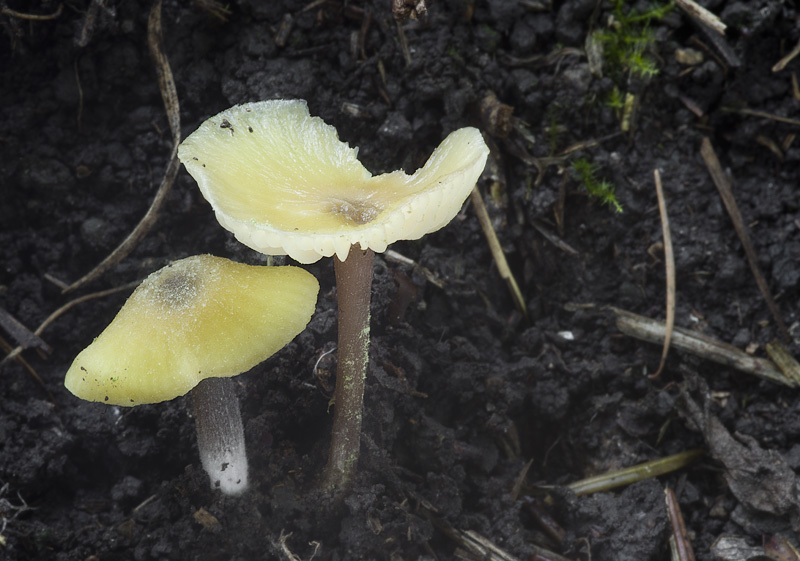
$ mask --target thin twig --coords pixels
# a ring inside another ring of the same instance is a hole
[[[79,134],[82,130],[82,119],[84,107],[84,95],[79,73],[78,64],[78,55],[73,60],[73,68],[78,94],[78,107],[76,121],[77,127]]]
[[[481,226],[483,230],[501,277],[505,280],[508,286],[515,304],[526,320],[528,319],[527,309],[524,299],[517,283],[511,271],[495,231],[493,227],[481,195],[476,185],[471,192],[471,199]]]
[[[695,561],[693,549],[691,545],[686,527],[677,498],[673,490],[668,487],[665,490],[665,496],[666,506],[672,529],[671,543],[674,541],[678,561]]]
[[[675,269],[674,256],[668,216],[659,172],[657,169],[653,171],[662,225],[666,278],[666,329],[661,359],[658,369],[650,378],[656,378],[660,376],[665,365],[673,332],[675,317],[676,295]]]
[[[154,62],[160,91],[165,107],[172,135],[173,143],[176,149],[181,139],[180,114],[179,101],[175,84],[169,61],[164,52],[163,45],[163,34],[161,22],[161,0],[156,0],[151,10],[148,21],[148,47]]]
[[[180,121],[179,104],[174,81],[169,63],[163,52],[162,43],[161,14],[161,0],[156,0],[151,10],[148,22],[148,45],[155,62],[159,85],[166,110],[172,134],[173,146],[165,173],[158,190],[148,211],[134,229],[118,247],[91,271],[62,291],[65,292],[72,291],[97,278],[127,256],[147,233],[158,218],[158,214],[172,186],[180,168],[177,151],[180,140]]]
[[[777,72],[781,71],[796,57],[800,54],[800,41],[798,41],[794,48],[777,63],[771,68],[772,72]]]
[[[684,352],[775,382],[791,387],[797,386],[794,381],[785,377],[770,360],[753,357],[738,348],[705,335],[680,328],[675,326],[673,333],[671,347],[679,351]],[[662,344],[665,337],[665,327],[663,323],[616,308],[610,307],[616,316],[616,324],[618,329],[629,336],[652,343]]]
[[[556,155],[556,157],[563,157],[571,153],[576,151],[590,148],[601,144],[616,137],[620,136],[624,133],[617,131],[598,138],[594,138],[578,142],[568,147]]]
[[[745,115],[764,118],[796,126],[800,126],[800,120],[794,119],[757,110],[748,109],[746,108],[740,109],[722,108],[723,111],[738,113],[742,115]]]
[[[382,256],[388,261],[412,267],[416,271],[422,274],[426,280],[438,288],[443,289],[446,285],[445,281],[439,278],[429,269],[421,265],[412,259],[397,252],[391,249],[387,249]]]
[[[578,256],[581,254],[560,237],[546,228],[544,224],[534,219],[531,224],[543,237],[557,248],[571,256]],[[566,173],[564,177],[568,177]]]
[[[485,537],[475,531],[469,530],[465,531],[456,529],[452,529],[447,535],[459,544],[478,559],[489,561],[518,561],[518,559],[502,549]]]
[[[614,471],[578,481],[566,486],[577,495],[584,495],[604,491],[633,483],[680,469],[690,464],[706,453],[701,449],[688,451]]]
[[[395,21],[397,32],[398,40],[400,44],[401,51],[404,60],[407,67],[410,66],[412,61],[407,39],[401,22]]]
[[[36,334],[31,331],[4,308],[0,306],[0,327],[4,328],[14,339],[16,343],[24,348],[38,348],[47,353],[52,352],[52,348]]]
[[[534,460],[532,457],[520,471],[516,478],[510,494],[511,500],[517,500],[520,494],[523,485]]]
[[[142,282],[138,280],[117,287],[89,294],[76,298],[68,302],[59,308],[44,320],[33,333],[38,336],[54,321],[74,306],[78,304],[89,300],[106,296],[118,292],[133,288]],[[6,361],[17,356],[23,349],[22,347],[17,347],[10,351],[0,363],[1,364]]]
[[[675,0],[675,3],[694,19],[706,26],[712,29],[721,35],[724,35],[727,26],[720,18],[705,8],[696,3],[694,0]]]
[[[696,36],[692,36],[689,41],[703,50],[710,56],[715,59],[715,60],[723,72],[723,77],[727,77],[729,69],[728,67],[731,60],[727,56],[724,58],[716,51],[710,47]],[[720,52],[724,55],[728,53],[720,48]],[[735,58],[732,62],[738,62]]]
[[[461,547],[463,552],[471,559],[476,559],[480,561],[517,561],[517,558],[502,549],[485,537],[475,531],[469,530],[465,531],[454,528],[439,518],[434,516],[428,507],[423,509],[423,514],[437,528]],[[558,554],[530,543],[527,545],[533,549],[535,553],[553,561],[569,561],[568,559]]]
[[[54,404],[56,403],[55,399],[51,392],[47,388],[41,377],[35,369],[21,356],[16,356],[16,360],[20,363],[48,395],[50,401]],[[0,350],[6,353],[13,352],[11,345],[0,336]],[[5,358],[3,361],[0,361],[0,367],[5,362]]]
[[[50,273],[45,273],[43,276],[44,279],[51,283],[58,288],[62,290],[67,288],[68,284],[62,281],[54,275]]]
[[[140,510],[157,498],[158,494],[153,494],[147,498],[138,505],[132,510],[132,513],[135,514]]]
[[[63,11],[63,4],[59,4],[57,10],[51,14],[42,15],[30,14],[16,11],[6,7],[0,8],[0,14],[20,19],[32,21],[43,21],[52,20],[58,18]]]
[[[762,294],[784,338],[788,342],[791,338],[769,289],[767,282],[758,265],[758,259],[754,249],[748,232],[732,192],[731,183],[721,166],[710,140],[706,137],[702,140],[701,154],[712,178],[718,190],[738,236],[744,248],[751,271]]]
[[[561,527],[544,507],[542,503],[534,497],[524,497],[524,507],[536,523],[543,531],[546,535],[552,539],[555,544],[561,546],[566,534],[565,530]]]

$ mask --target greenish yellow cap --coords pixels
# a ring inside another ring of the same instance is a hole
[[[178,155],[215,211],[218,221],[244,244],[262,253],[280,255],[287,254],[301,263],[310,263],[335,254],[341,260],[345,260],[353,244],[382,253],[390,243],[403,239],[415,239],[441,228],[455,217],[483,170],[489,151],[479,131],[470,127],[460,129],[450,134],[433,153],[425,165],[412,175],[400,171],[374,176],[356,159],[358,150],[340,141],[335,128],[310,115],[305,100],[271,100],[235,106],[207,120],[179,146]]]
[[[282,348],[304,329],[314,311],[319,285],[311,274],[297,267],[250,266],[208,255],[199,255],[177,261],[150,275],[134,292],[108,327],[75,359],[66,376],[65,387],[82,399],[123,406],[132,406],[169,400],[185,394],[203,379],[211,377],[230,377],[249,370]]]

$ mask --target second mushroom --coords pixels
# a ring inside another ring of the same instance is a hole
[[[214,210],[221,225],[233,233],[239,241],[257,251],[272,255],[288,255],[304,265],[326,257],[334,257],[338,300],[338,362],[334,401],[334,414],[330,455],[323,477],[323,487],[341,496],[351,485],[359,455],[365,377],[368,361],[370,292],[373,273],[374,252],[382,252],[394,241],[417,239],[446,225],[455,217],[483,170],[489,151],[478,129],[467,127],[453,132],[438,146],[424,166],[409,176],[401,170],[374,176],[357,160],[357,150],[340,141],[335,128],[310,115],[305,100],[273,100],[237,105],[207,120],[182,143],[177,154]]]
[[[277,352],[304,329],[314,311],[319,285],[312,275],[300,268],[251,266],[208,255],[198,255],[174,262],[147,277],[134,292],[108,327],[76,357],[65,378],[65,386],[75,395],[86,400],[127,407],[162,402],[191,392],[201,462],[214,487],[229,495],[241,494],[248,486],[248,468],[243,427],[238,402],[231,377],[247,371]]]

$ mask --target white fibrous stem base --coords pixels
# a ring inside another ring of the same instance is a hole
[[[200,382],[191,392],[195,417],[198,447],[202,464],[210,479],[212,488],[219,489],[226,495],[237,495],[246,490],[248,483],[248,466],[243,427],[238,399],[235,394],[233,382],[230,378],[209,378]]]

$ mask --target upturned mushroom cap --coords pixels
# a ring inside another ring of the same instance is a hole
[[[200,255],[177,261],[150,275],[134,292],[108,327],[75,359],[66,376],[65,387],[82,399],[124,406],[132,406],[169,400],[185,394],[203,379],[211,377],[230,377],[248,370],[278,351],[304,329],[314,311],[319,284],[311,274],[297,267],[269,267],[251,266],[208,255]]]
[[[401,239],[415,239],[441,228],[457,214],[484,168],[489,151],[477,128],[464,128],[451,133],[432,154],[425,166],[409,177],[403,170],[374,176],[357,160],[357,150],[340,141],[335,128],[310,115],[304,100],[271,100],[235,106],[207,120],[179,146],[178,155],[215,211],[218,221],[244,244],[262,253],[278,255],[287,254],[301,263],[310,263],[335,254],[343,261],[353,244],[382,253],[389,244]]]

